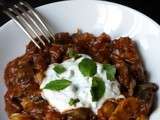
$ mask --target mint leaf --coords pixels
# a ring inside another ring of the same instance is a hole
[[[71,48],[69,48],[67,52],[67,53],[70,58],[75,58],[76,59],[80,57],[80,56],[77,51],[76,51]]]
[[[75,99],[71,98],[69,102],[70,107],[71,106],[75,106],[76,104],[77,103],[81,101],[77,98]]]
[[[88,58],[84,58],[79,64],[79,69],[81,73],[85,76],[91,76],[95,75],[97,71],[97,67],[95,62],[92,60]]]
[[[66,70],[63,66],[58,64],[59,65],[56,65],[53,69],[56,73],[60,74],[66,71]]]
[[[92,101],[97,101],[104,95],[105,91],[105,84],[103,80],[101,78],[97,77],[93,77],[92,82],[91,90],[90,90],[92,97]]]
[[[114,80],[115,79],[116,69],[114,65],[109,64],[105,64],[104,63],[103,68],[106,72],[107,79],[112,80]]]
[[[71,83],[71,81],[65,79],[61,79],[59,80],[55,80],[48,83],[44,88],[45,89],[47,89],[55,91],[59,91],[64,89],[68,87]]]

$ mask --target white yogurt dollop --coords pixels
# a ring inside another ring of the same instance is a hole
[[[103,96],[99,101],[93,102],[92,100],[91,91],[90,93],[92,82],[92,77],[85,77],[80,71],[78,65],[81,61],[82,59],[86,58],[90,58],[89,56],[82,54],[80,55],[83,56],[76,60],[73,58],[66,60],[62,63],[61,64],[64,68],[65,66],[66,71],[60,74],[58,74],[52,69],[58,64],[51,64],[48,68],[45,74],[46,76],[43,81],[40,87],[42,90],[42,97],[48,101],[50,105],[54,107],[57,110],[61,112],[63,112],[67,110],[73,109],[81,107],[85,107],[90,108],[96,113],[97,113],[97,111],[107,99],[112,98],[119,98],[124,96],[120,94],[119,84],[116,80],[112,81],[108,80],[106,75],[106,71],[103,70],[103,65],[99,63],[96,63],[97,67],[97,73],[94,75],[99,77],[104,81],[105,85],[105,92]],[[48,83],[57,79],[66,79],[72,82],[71,85],[64,89],[60,91],[54,91],[47,89],[43,89],[46,85]],[[75,106],[71,106],[69,103],[69,102],[71,98],[75,98],[74,99],[78,98],[80,100],[79,101]]]

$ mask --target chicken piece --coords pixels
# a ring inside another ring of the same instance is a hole
[[[109,118],[115,110],[118,104],[118,101],[117,101],[113,99],[114,100],[107,100],[103,105],[98,111],[98,118],[101,120],[108,120]]]
[[[34,54],[33,57],[33,62],[34,66],[33,66],[37,73],[38,72],[42,72],[47,69],[49,62],[49,57],[47,57],[48,55],[44,53],[36,53],[38,54]]]
[[[24,55],[24,56],[17,58],[9,63],[8,64],[6,67],[5,71],[5,75],[4,76],[7,87],[15,87],[17,85],[22,85],[24,87],[28,85],[26,84],[29,84],[33,78],[33,74],[34,74],[31,66],[30,62],[32,58],[29,55],[27,58],[27,55]]]
[[[74,43],[82,49],[82,51],[86,51],[87,52],[89,48],[89,45],[91,41],[96,40],[96,38],[93,34],[87,33],[83,33],[77,34],[78,33],[72,35],[73,43]]]
[[[128,97],[130,98],[115,100],[107,100],[103,105],[98,111],[98,116],[99,120],[139,120],[137,119],[142,120],[147,120],[147,117],[148,113],[146,111],[147,107],[146,109],[145,103],[138,99],[139,98],[132,97]]]
[[[69,33],[67,32],[62,32],[60,33],[56,33],[55,35],[56,43],[62,44],[66,44],[70,42],[71,42],[71,37]]]
[[[42,95],[31,95],[33,96],[29,96],[22,98],[21,102],[22,108],[23,106],[23,111],[30,114],[31,117],[32,115],[32,118],[40,120],[45,116],[45,109],[48,104],[41,96]]]
[[[104,33],[103,33],[95,39],[92,40],[89,45],[89,53],[95,61],[102,63],[108,63],[110,62],[110,58],[109,57],[111,52],[110,50],[111,44],[111,40],[110,36]]]
[[[53,63],[58,62],[58,63],[62,62],[64,53],[64,46],[56,44],[51,44],[53,45],[49,48],[50,60],[50,64]]]
[[[146,81],[146,77],[144,71],[141,59],[140,60],[140,55],[139,55],[135,44],[130,38],[126,37],[122,37],[117,40],[114,40],[112,43],[112,48],[111,59],[112,61],[115,65],[117,69],[117,78],[121,85],[121,88],[126,90],[123,90],[123,92],[125,91],[129,92],[127,96],[132,96],[133,94],[134,88],[136,84],[136,82],[139,82]]]
[[[20,105],[20,101],[18,96],[14,96],[14,92],[13,89],[8,89],[8,90],[5,95],[5,96],[6,107],[5,108],[9,115],[13,114],[11,113],[16,113],[21,111],[22,110],[22,106]]]
[[[158,86],[156,84],[152,83],[142,83],[140,84],[139,84],[136,86],[134,96],[135,96],[142,100],[146,104],[146,108],[147,108],[145,112],[149,113],[150,111],[151,113],[151,108],[153,104],[153,103],[155,100],[154,101],[156,91],[158,90]]]
[[[112,114],[110,118],[108,119],[111,120],[122,120],[126,119],[124,120],[128,120],[132,119],[135,120],[143,113],[141,113],[143,109],[145,109],[143,102],[142,104],[141,101],[139,99],[132,97],[125,99],[119,103],[115,110]]]

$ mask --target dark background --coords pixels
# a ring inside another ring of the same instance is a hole
[[[128,6],[137,10],[145,14],[150,17],[158,23],[160,24],[160,6],[158,6],[159,4],[159,0],[107,0],[113,2],[114,2]],[[63,1],[61,0],[25,0],[28,2],[34,7],[35,7],[49,3],[60,1]],[[2,25],[10,19],[4,15],[0,12],[0,26]],[[8,1],[6,0],[0,0],[0,2],[3,1]],[[12,1],[14,0],[10,0]]]

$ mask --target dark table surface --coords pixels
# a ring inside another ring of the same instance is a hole
[[[160,24],[160,12],[157,11],[160,11],[160,7],[158,6],[159,4],[159,0],[107,0],[113,2],[114,2],[128,6],[141,12],[148,16],[154,20],[158,23]],[[63,1],[61,0],[25,0],[28,2],[34,7],[40,6],[46,4],[59,1]],[[10,19],[9,18],[2,14],[0,10],[0,26],[1,26],[6,22]],[[5,0],[0,0],[0,1],[4,1]]]

